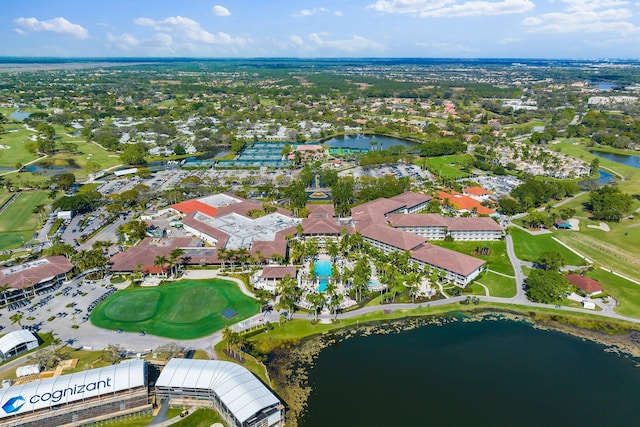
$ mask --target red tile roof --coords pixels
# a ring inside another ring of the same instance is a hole
[[[415,234],[402,231],[385,225],[375,224],[371,224],[368,226],[357,231],[364,237],[381,242],[394,247],[400,250],[409,250],[414,249],[426,242],[426,238],[419,236]]]
[[[395,227],[421,227],[447,227],[446,219],[437,214],[387,214],[387,220]]]
[[[471,212],[475,207],[478,215],[492,215],[498,213],[494,210],[486,207],[482,205],[476,200],[470,197],[456,194],[451,194],[444,192],[440,191],[437,196],[442,200],[448,199],[453,207],[460,211],[466,211]]]
[[[490,193],[486,190],[484,188],[478,187],[468,187],[463,190],[463,193],[478,196],[489,195]]]
[[[311,204],[306,206],[309,209],[310,213],[307,218],[331,218],[335,216],[335,209],[333,204]]]
[[[15,266],[4,268],[0,270],[0,285],[7,285],[11,288],[20,289],[30,287],[39,283],[48,281],[61,274],[65,274],[72,270],[74,266],[63,256],[50,256]]]
[[[383,198],[381,198],[353,207],[351,210],[352,218],[356,221],[372,221],[380,223],[387,223],[383,215],[402,208],[406,205],[404,203]]]
[[[135,271],[137,266],[141,264],[143,272],[154,273],[160,273],[160,266],[154,266],[154,262],[158,256],[162,256],[169,257],[172,250],[181,247],[188,247],[192,241],[192,237],[183,237],[179,238],[161,239],[149,238],[145,238],[139,245],[130,247],[124,252],[118,253],[111,258],[112,263],[111,270],[118,272],[131,272]]]
[[[567,281],[588,293],[600,292],[604,290],[604,289],[599,282],[586,276],[582,276],[578,274],[573,273],[565,275]]]
[[[417,260],[460,275],[467,276],[480,267],[485,264],[485,261],[473,257],[431,244],[425,244],[420,248],[411,252],[411,257]]]
[[[425,195],[425,194],[408,191],[407,192],[400,194],[390,198],[390,200],[399,202],[404,203],[406,208],[409,209],[424,203],[428,202],[433,198],[429,195]]]
[[[287,241],[283,239],[278,239],[273,241],[254,241],[251,247],[250,252],[253,256],[257,255],[258,251],[267,259],[271,258],[273,255],[278,254],[286,257],[287,247]]]
[[[262,269],[261,277],[265,279],[282,279],[288,275],[293,278],[295,278],[297,274],[297,270],[295,266],[267,266]]]
[[[338,235],[341,233],[341,227],[337,224],[335,219],[315,218],[304,218],[301,223],[303,230],[303,234],[308,235],[331,235],[329,234]]]
[[[188,200],[172,205],[171,207],[185,214],[191,214],[194,212],[198,211],[214,218],[217,215],[218,209],[215,207],[206,204],[198,200]]]

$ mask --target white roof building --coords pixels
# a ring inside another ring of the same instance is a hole
[[[215,360],[203,360],[181,359],[174,358],[164,367],[156,383],[157,396],[188,398],[210,401],[224,417],[229,412],[235,419],[229,420],[231,425],[253,426],[257,425],[270,427],[284,425],[284,408],[279,399],[260,381],[247,369],[235,363]],[[218,404],[222,402],[223,408]]]
[[[25,351],[28,351],[37,348],[39,345],[37,337],[27,330],[21,329],[16,331],[11,332],[0,338],[0,359],[6,359],[12,357]]]
[[[57,407],[62,405],[97,397],[114,394],[118,392],[146,386],[147,382],[146,369],[146,362],[142,360],[132,360],[119,364],[36,381],[0,389],[0,419],[11,416],[23,415],[35,411]]]

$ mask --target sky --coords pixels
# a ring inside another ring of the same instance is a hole
[[[607,59],[616,58],[638,59],[640,55],[640,0],[279,0],[1,0],[0,8],[0,56],[39,57],[291,57],[313,58],[330,57],[525,58]]]

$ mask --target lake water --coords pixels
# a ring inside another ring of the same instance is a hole
[[[19,111],[21,110],[16,110],[9,115],[9,118],[20,121],[22,121],[29,117],[31,114],[32,113],[25,112]]]
[[[387,149],[392,146],[416,146],[417,144],[412,142],[396,138],[383,136],[371,135],[347,135],[345,136],[335,137],[322,142],[323,145],[331,147],[352,148],[372,150],[371,141],[374,141],[378,144],[372,148],[376,150],[383,149]]]
[[[599,175],[597,179],[597,183],[601,185],[606,185],[614,182],[614,176],[613,174],[601,169],[599,169]]]
[[[593,150],[592,153],[597,156],[602,158],[620,163],[637,168],[640,168],[640,156],[621,154],[612,153],[597,151]]]
[[[640,369],[628,358],[604,351],[603,346],[560,333],[538,330],[523,322],[501,321],[455,322],[440,326],[431,325],[395,334],[358,336],[322,350],[309,374],[309,384],[312,388],[307,410],[300,423],[301,427],[350,426],[507,426],[631,426],[639,424]]]

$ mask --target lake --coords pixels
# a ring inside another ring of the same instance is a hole
[[[396,138],[376,135],[359,135],[348,135],[336,137],[321,142],[323,145],[331,147],[366,149],[367,150],[376,149],[374,150],[387,149],[392,146],[416,146],[416,143]],[[377,145],[373,147],[371,145],[371,141],[377,142]]]
[[[19,111],[21,110],[17,110],[13,112],[8,116],[8,117],[15,120],[22,121],[29,117],[31,114],[32,113],[25,112]]]
[[[597,181],[598,184],[603,185],[611,184],[611,183],[615,182],[614,176],[613,174],[601,169],[599,169],[599,175],[596,181]]]
[[[595,150],[591,152],[597,156],[602,158],[620,163],[637,168],[640,168],[640,156],[614,153],[604,152]]]
[[[309,384],[312,389],[306,412],[299,425],[303,427],[338,426],[461,426],[465,425],[482,426],[626,426],[637,425],[640,414],[637,398],[640,394],[640,371],[629,358],[605,351],[604,346],[557,332],[539,330],[526,323],[506,320],[486,321],[478,322],[454,322],[438,326],[432,325],[398,333],[354,337],[322,350],[309,373]]]

